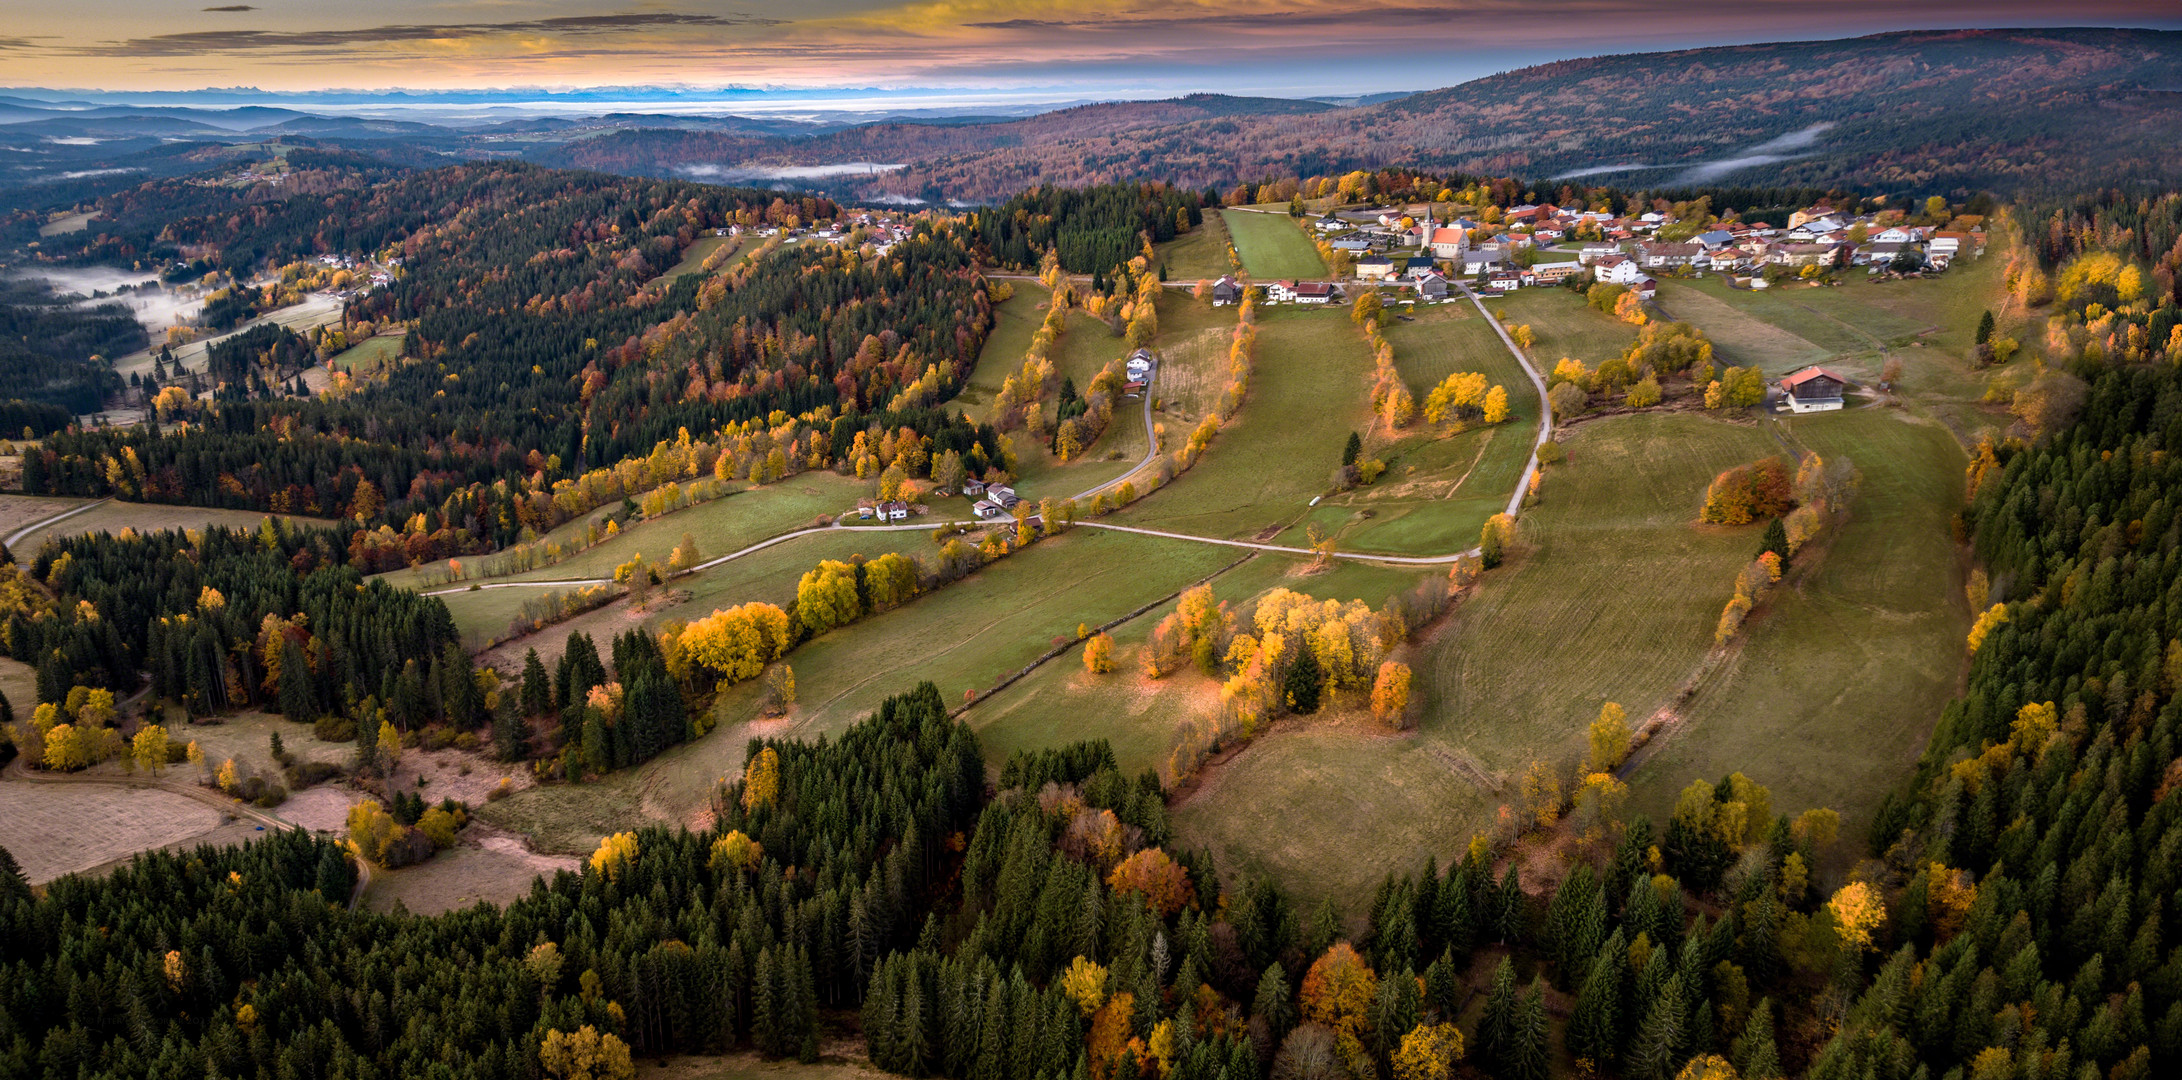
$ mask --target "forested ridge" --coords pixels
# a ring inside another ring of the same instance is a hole
[[[231,259],[245,237],[250,251],[278,260],[327,249],[397,252],[404,266],[391,287],[358,296],[347,318],[412,321],[402,365],[349,391],[307,400],[242,400],[244,392],[189,406],[164,427],[60,434],[25,458],[25,489],[355,518],[366,527],[426,517],[426,532],[448,529],[464,538],[440,545],[458,553],[506,546],[530,523],[513,507],[584,471],[648,453],[661,441],[785,413],[822,425],[843,414],[935,406],[954,396],[991,324],[990,306],[964,243],[946,224],[930,225],[881,260],[814,244],[780,251],[724,274],[655,282],[697,235],[729,225],[794,224],[838,213],[823,199],[784,200],[776,194],[497,165],[448,168],[175,221],[155,232],[128,223],[158,217],[153,193],[138,190],[111,231],[87,242],[84,253],[126,256],[141,246],[185,240]],[[194,207],[203,189],[170,184],[174,207]]]
[[[65,426],[77,413],[94,411],[123,384],[108,362],[115,357],[145,347],[146,333],[128,310],[116,302],[84,307],[59,298],[42,282],[16,279],[0,281],[0,432],[20,437],[27,426],[40,436]]]

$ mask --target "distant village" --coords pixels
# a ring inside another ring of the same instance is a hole
[[[1459,297],[1458,280],[1487,298],[1527,287],[1605,283],[1626,286],[1649,300],[1660,276],[1723,275],[1733,287],[1762,290],[1788,280],[1827,281],[1838,273],[1860,268],[1871,276],[1942,274],[1956,258],[1981,255],[1986,242],[1981,219],[1955,219],[1953,228],[1908,224],[1901,209],[1854,216],[1822,203],[1790,213],[1785,224],[1732,220],[1685,223],[1660,210],[1627,216],[1544,205],[1512,206],[1491,223],[1462,217],[1436,221],[1432,205],[1329,212],[1306,223],[1320,249],[1332,256],[1333,280],[1266,282],[1263,297],[1268,303],[1326,304],[1346,299],[1348,289],[1391,287],[1411,292],[1415,301],[1440,302]],[[1244,284],[1229,276],[1212,284],[1213,301],[1223,305],[1240,301]]]

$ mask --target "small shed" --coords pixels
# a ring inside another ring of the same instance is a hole
[[[1223,306],[1237,303],[1241,300],[1242,288],[1233,276],[1224,276],[1213,284],[1211,290],[1214,306]]]
[[[981,480],[972,478],[966,481],[962,487],[962,493],[966,496],[974,499],[982,497],[986,491],[986,484]]]

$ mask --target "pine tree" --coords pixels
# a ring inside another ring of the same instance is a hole
[[[1995,331],[1996,321],[1992,311],[1988,309],[1982,312],[1977,326],[1974,344],[1983,346],[1989,343]]]
[[[1348,437],[1343,453],[1342,463],[1343,467],[1355,465],[1361,454],[1362,444],[1359,432],[1352,431]]]
[[[782,1031],[779,1013],[779,983],[773,949],[764,947],[758,954],[751,985],[753,1010],[751,1038],[759,1053],[768,1056],[776,1056]]]
[[[1461,997],[1461,976],[1450,948],[1428,966],[1425,976],[1425,1002],[1436,1011],[1443,1022],[1451,1022],[1460,1013]]]

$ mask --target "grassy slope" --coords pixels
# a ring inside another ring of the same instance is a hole
[[[1580,294],[1557,288],[1525,288],[1490,303],[1491,309],[1509,323],[1530,325],[1536,337],[1531,352],[1543,371],[1550,371],[1552,364],[1561,357],[1574,357],[1591,367],[1620,354],[1639,336],[1636,327],[1591,308]]]
[[[654,283],[670,281],[683,275],[700,271],[705,260],[722,247],[750,243],[750,237],[736,237],[706,236],[697,239],[684,251],[682,259],[658,278]]]
[[[271,515],[264,512],[110,500],[82,513],[29,533],[10,549],[27,563],[49,539],[105,532],[118,533],[125,528],[134,528],[140,533],[177,528],[223,527],[249,531],[257,530],[268,517],[278,517],[298,525],[325,526],[338,524],[332,520],[291,515]]]
[[[1184,843],[1210,847],[1227,870],[1268,870],[1316,898],[1365,895],[1387,869],[1410,868],[1429,852],[1445,859],[1459,851],[1530,757],[1573,753],[1601,700],[1618,699],[1639,717],[1663,703],[1706,650],[1721,597],[1687,587],[1692,577],[1718,576],[1723,589],[1757,538],[1754,530],[1703,530],[1692,523],[1705,485],[1718,470],[1777,450],[1763,431],[1702,417],[1655,414],[1583,424],[1567,438],[1572,462],[1549,477],[1542,505],[1526,518],[1525,539],[1531,550],[1488,579],[1442,630],[1412,656],[1421,730],[1401,738],[1357,734],[1318,724],[1274,732],[1224,766],[1208,788],[1176,811]],[[1500,788],[1481,787],[1453,764],[1462,760],[1503,780]],[[1318,809],[1272,817],[1274,807]]]
[[[1288,523],[1305,510],[1311,498],[1326,492],[1348,433],[1369,424],[1368,381],[1371,363],[1356,329],[1340,311],[1288,309],[1266,311],[1259,320],[1258,358],[1249,399],[1192,470],[1117,516],[1118,523],[1230,538],[1250,535],[1270,525]]]
[[[998,764],[1016,750],[1047,748],[1086,737],[1110,739],[1125,773],[1156,766],[1168,748],[1170,732],[1185,718],[1212,715],[1219,707],[1217,682],[1190,669],[1157,681],[1145,678],[1138,668],[1138,650],[1172,606],[1162,606],[1115,629],[1117,671],[1097,677],[1086,672],[1076,651],[1058,659],[974,708],[965,718],[977,731],[988,760]],[[1217,597],[1235,607],[1274,587],[1284,587],[1322,599],[1359,600],[1378,606],[1390,595],[1414,585],[1426,573],[1343,561],[1325,572],[1310,573],[1308,560],[1264,553],[1220,574],[1211,582]]]
[[[837,514],[854,506],[857,499],[870,493],[872,483],[839,476],[829,471],[811,471],[771,485],[744,489],[728,496],[634,524],[557,564],[488,580],[531,581],[605,577],[640,552],[648,561],[663,565],[686,532],[696,540],[703,560],[718,557],[777,534],[813,524],[818,516]],[[549,531],[545,539],[565,543],[583,538],[590,523],[620,508],[615,502]],[[417,588],[423,579],[415,568],[382,575],[391,585]],[[474,568],[492,561],[487,556],[462,560]]]
[[[1404,378],[1420,404],[1435,384],[1456,371],[1480,371],[1508,390],[1511,410],[1508,422],[1447,437],[1419,421],[1391,443],[1371,446],[1369,452],[1388,462],[1388,474],[1374,485],[1333,496],[1305,517],[1338,534],[1345,549],[1416,555],[1442,554],[1473,545],[1486,519],[1503,510],[1526,465],[1540,407],[1529,381],[1490,325],[1467,304],[1421,308],[1413,322],[1393,322],[1386,331]],[[1306,537],[1299,527],[1288,532],[1291,541]],[[1383,425],[1372,439],[1383,437]]]
[[[1198,228],[1160,247],[1156,253],[1162,265],[1167,268],[1171,281],[1215,280],[1232,272],[1227,250],[1229,235],[1223,214],[1214,211],[1204,214],[1204,223]]]
[[[1632,775],[1633,805],[1663,819],[1680,788],[1696,777],[1714,780],[1739,769],[1773,789],[1776,807],[1792,812],[1808,806],[1830,805],[1844,814],[1844,836],[1861,838],[1879,797],[1905,776],[1958,681],[1968,617],[1957,547],[1950,538],[1949,518],[1963,496],[1964,453],[1945,429],[1890,409],[1860,409],[1786,420],[1794,439],[1827,459],[1848,458],[1858,465],[1863,479],[1849,519],[1814,570],[1752,618],[1741,653],[1684,708],[1685,720]],[[1724,602],[1726,585],[1708,592]]]
[[[1296,221],[1283,213],[1269,214],[1228,210],[1222,216],[1248,272],[1260,282],[1286,278],[1321,278],[1327,270],[1315,247]]]
[[[1083,529],[1036,545],[907,605],[819,637],[787,657],[797,676],[800,703],[788,722],[767,722],[765,732],[810,738],[844,729],[882,700],[922,680],[934,680],[948,700],[959,702],[967,689],[982,689],[1049,649],[1056,638],[1072,637],[1078,622],[1101,623],[1206,575],[1233,558],[1221,548]],[[739,769],[762,689],[755,680],[729,690],[716,704],[722,730],[596,784],[534,788],[480,810],[487,820],[531,835],[542,850],[588,853],[603,833],[647,820],[694,822],[718,777]]]

